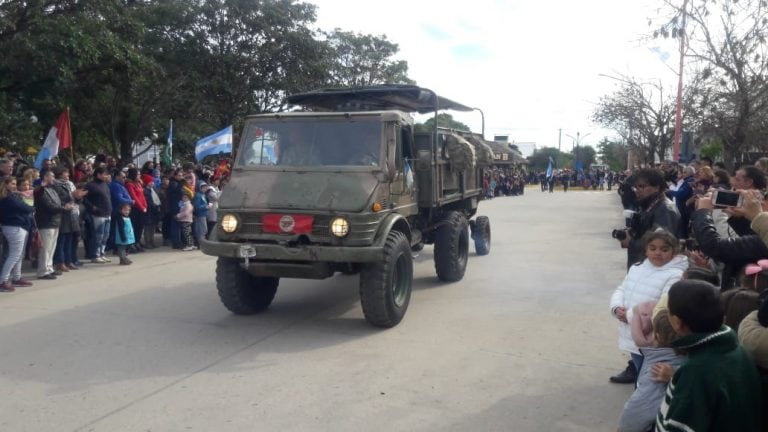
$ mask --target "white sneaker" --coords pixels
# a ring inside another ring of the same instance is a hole
[[[111,259],[105,256],[101,256],[100,259],[103,260],[104,263],[111,263]]]
[[[191,251],[195,250],[194,246],[187,246],[182,249],[182,251]]]
[[[93,259],[90,261],[93,263],[105,263],[105,262],[101,257],[97,257]]]

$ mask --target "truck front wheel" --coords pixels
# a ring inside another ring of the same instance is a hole
[[[447,213],[441,222],[435,233],[434,254],[435,267],[438,278],[443,281],[452,282],[461,280],[464,276],[467,264],[469,245],[468,222],[466,218],[461,212],[456,211],[452,211]]]
[[[216,275],[217,289],[221,300],[225,307],[232,312],[239,315],[250,315],[265,310],[272,302],[279,284],[279,278],[253,276],[240,266],[239,261],[235,259],[219,257],[217,261]]]
[[[366,319],[370,324],[380,327],[393,327],[401,321],[405,314],[410,300],[413,275],[413,264],[410,245],[407,237],[402,232],[392,231],[388,234],[384,247],[384,258],[382,262],[363,265],[360,276],[360,295],[363,312]]]

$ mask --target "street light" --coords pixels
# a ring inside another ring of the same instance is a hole
[[[576,137],[574,137],[568,134],[564,134],[568,137],[572,138],[572,139],[575,144],[575,149],[574,153],[575,161],[576,162],[574,168],[577,168],[578,163],[579,159],[579,146],[581,139],[582,139],[590,135],[592,133],[588,133],[584,135],[580,135],[580,132],[577,131]]]

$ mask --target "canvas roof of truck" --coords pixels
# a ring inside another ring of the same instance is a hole
[[[434,112],[436,108],[440,110],[473,111],[473,109],[464,105],[439,96],[430,90],[421,87],[410,85],[383,85],[377,86],[335,89],[320,89],[309,92],[292,95],[286,98],[286,103],[317,109],[333,111],[349,111],[398,110],[409,112],[427,113]]]

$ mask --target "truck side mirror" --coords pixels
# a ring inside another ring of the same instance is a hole
[[[388,181],[392,182],[395,178],[397,173],[395,163],[392,159],[388,159],[386,163],[387,172],[388,176]]]

